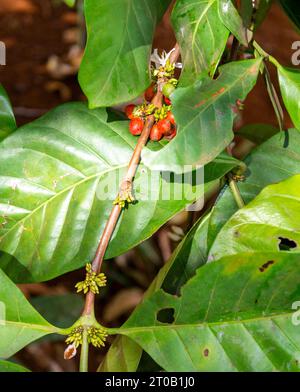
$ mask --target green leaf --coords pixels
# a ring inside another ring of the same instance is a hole
[[[243,21],[240,16],[237,10],[233,4],[231,0],[219,0],[219,11],[221,19],[224,24],[239,41],[243,45],[247,46],[251,39],[252,34],[243,23]]]
[[[246,204],[250,202],[264,187],[270,184],[279,182],[291,176],[299,173],[300,161],[300,135],[298,131],[294,129],[284,133],[282,132],[277,134],[257,148],[244,160],[248,168],[245,181],[237,183],[242,196]],[[210,248],[217,234],[229,219],[238,209],[237,205],[229,188],[227,188],[219,198],[213,210],[210,220],[210,226],[208,232],[208,248]],[[285,139],[289,141],[288,146],[285,146]]]
[[[218,0],[209,0],[198,2],[191,0],[178,0],[175,4],[172,14],[172,22],[181,50],[182,59],[184,67],[180,77],[180,86],[185,86],[195,82],[203,72],[212,75],[214,74],[225,48],[228,36],[228,31],[221,21],[218,10]]]
[[[258,4],[258,8],[255,13],[254,18],[254,22],[255,24],[254,29],[257,29],[261,24],[264,20],[268,13],[273,3],[273,0],[260,0]]]
[[[0,141],[4,139],[5,137],[16,129],[16,124],[14,116],[10,102],[6,92],[2,86],[0,84]]]
[[[295,25],[299,31],[300,29],[300,5],[298,1],[292,0],[279,0],[280,5],[281,5],[288,16]]]
[[[293,315],[292,304],[300,298],[300,254],[278,253],[242,254],[226,258],[199,268],[196,275],[182,288],[180,297],[175,296],[159,291],[139,305],[128,322],[121,328],[112,331],[134,339],[165,371],[300,371],[299,352],[300,348],[299,327],[293,324]],[[175,315],[164,322],[160,321],[163,316],[172,315],[172,309]],[[262,267],[271,262],[267,267]]]
[[[0,250],[12,255],[17,260],[6,258],[4,264],[5,270],[14,281],[40,281],[49,279],[80,267],[93,259],[100,238],[119,188],[119,184],[125,173],[137,141],[128,131],[128,121],[108,122],[105,109],[89,110],[84,103],[71,103],[57,108],[38,120],[23,127],[1,143],[0,148]],[[223,155],[205,167],[205,187],[201,178],[195,183],[195,171],[190,173],[182,181],[182,176],[170,176],[166,173],[148,170],[141,165],[134,180],[134,191],[138,202],[123,212],[106,254],[107,259],[123,253],[149,237],[170,218],[203,195],[204,191],[215,181],[239,164],[238,160]],[[149,143],[147,148],[151,149],[157,143]],[[201,174],[201,169],[196,173]]]
[[[0,271],[0,358],[9,358],[25,346],[38,339],[49,334],[56,333],[62,334],[63,331],[53,326],[44,319],[29,303],[21,292],[9,278],[5,274],[1,269]]]
[[[129,338],[125,336],[118,336],[114,341],[104,359],[100,365],[97,371],[100,372],[136,372],[142,353],[142,349],[134,341]]]
[[[300,230],[299,226],[300,214],[300,175],[296,175],[278,184],[268,186],[251,202],[246,206],[235,213],[218,234],[210,250],[209,260],[216,260],[225,256],[246,252],[269,252],[274,251],[287,250],[299,252],[300,246]]]
[[[159,274],[155,281],[157,286],[157,282],[161,281],[160,286],[169,293],[179,295],[181,288],[195,273],[198,268],[206,263],[208,253],[207,246],[207,233],[210,213],[205,216],[200,218],[175,250],[171,258]]]
[[[111,0],[90,0],[85,2],[85,13],[88,38],[85,53],[81,65],[79,75],[79,82],[88,99],[90,108],[111,106],[134,99],[144,91],[150,84],[149,61],[154,31],[156,25],[170,4],[170,0],[115,0],[112,4]]]
[[[278,66],[278,74],[280,87],[284,103],[291,118],[296,128],[300,131],[300,110],[299,106],[300,94],[300,74],[299,70],[295,69],[282,67],[283,66]]]
[[[251,22],[252,22],[254,7],[253,9],[253,4],[252,0],[245,0],[241,2],[240,3],[240,14],[243,21],[246,27],[247,26],[249,29],[251,26]]]
[[[236,106],[237,100],[244,100],[255,84],[260,66],[261,59],[235,62],[220,67],[220,75],[215,81],[207,77],[200,79],[192,86],[184,88],[178,88],[172,96],[173,111],[178,127],[178,134],[169,144],[157,151],[143,151],[143,162],[148,166],[154,166],[161,170],[172,170],[176,172],[182,172],[190,165],[204,165],[211,161],[230,143],[233,138],[232,126],[238,110]]]
[[[253,0],[244,0],[240,2],[239,12],[241,16],[243,22],[245,26],[253,31],[257,29],[264,20],[274,0],[260,0],[257,2],[255,2],[255,9],[253,6]]]
[[[70,7],[74,7],[74,6],[76,2],[76,0],[62,0]]]
[[[22,366],[16,363],[11,362],[7,361],[0,360],[0,372],[29,372],[31,371]]]
[[[279,129],[269,124],[262,124],[258,123],[260,124],[248,124],[244,126],[236,132],[236,136],[237,135],[241,136],[249,140],[258,145],[263,143],[269,139],[277,133],[279,133]]]

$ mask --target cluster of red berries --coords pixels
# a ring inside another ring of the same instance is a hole
[[[170,109],[164,113],[163,118],[159,118],[159,116],[156,116],[156,121],[151,130],[149,138],[153,141],[159,141],[164,137],[169,140],[173,139],[176,135],[176,125],[174,116]],[[129,129],[131,134],[137,136],[141,134],[144,127],[145,117],[138,114],[138,106],[131,104],[125,107],[125,112],[126,116],[131,120],[129,125]],[[151,102],[154,97],[156,92],[154,83],[145,91],[144,97],[147,102]],[[164,95],[164,101],[167,106],[171,106],[171,102],[169,98]]]

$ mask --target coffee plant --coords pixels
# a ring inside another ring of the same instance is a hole
[[[74,102],[61,105],[38,119],[18,129],[5,89],[0,89],[0,288],[0,369],[6,371],[27,371],[9,360],[22,348],[42,337],[52,334],[63,335],[66,343],[65,360],[80,355],[80,371],[88,371],[89,347],[103,348],[109,335],[116,335],[98,371],[130,371],[145,370],[147,360],[157,369],[168,371],[300,371],[300,322],[297,313],[300,297],[300,71],[283,66],[255,40],[256,29],[266,16],[272,0],[176,0],[85,0],[84,9],[88,39],[79,73],[79,83],[89,103]],[[214,192],[218,193],[215,203],[208,206],[177,247],[128,320],[118,328],[108,328],[95,319],[95,298],[109,281],[102,271],[103,262],[126,252],[151,236],[175,215],[200,199]],[[75,324],[63,329],[49,323],[24,297],[16,284],[47,281],[77,269],[82,269],[82,279],[73,289],[85,297],[85,305]],[[230,146],[234,138],[234,122],[259,76],[263,78],[278,121],[278,128],[265,124],[253,124],[237,130],[239,136],[250,140],[257,145],[242,162],[232,156]],[[171,5],[171,24],[177,40],[172,50],[160,51],[152,47],[155,28]],[[270,67],[276,67],[282,100],[295,128],[285,130],[282,106],[269,72]],[[281,1],[283,12],[290,16],[296,28],[300,26],[299,5],[292,1]],[[179,182],[183,192],[180,198],[172,197]],[[193,181],[201,170],[203,181]],[[64,0],[70,7],[76,1]]]

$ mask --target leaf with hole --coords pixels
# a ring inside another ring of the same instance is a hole
[[[186,170],[191,165],[204,165],[213,160],[233,139],[233,122],[238,112],[237,101],[244,100],[255,84],[260,67],[261,59],[248,60],[231,63],[220,67],[220,76],[215,80],[211,80],[208,76],[200,79],[193,85],[185,88],[178,88],[172,95],[173,112],[178,126],[177,136],[167,145],[156,151],[144,151],[142,156],[145,164],[149,166],[154,166],[158,169],[179,172]]]
[[[293,322],[294,312],[292,305],[300,297],[300,257],[297,253],[271,253],[241,254],[225,258],[214,263],[210,263],[198,269],[196,275],[182,288],[180,297],[173,296],[161,290],[155,293],[139,305],[129,320],[119,329],[113,331],[129,337],[134,340],[166,371],[300,371],[300,350],[299,327]],[[158,321],[158,317],[162,317],[163,310],[164,321]]]
[[[270,184],[279,182],[299,173],[300,161],[300,135],[297,130],[292,129],[285,133],[282,132],[277,134],[252,151],[245,160],[247,167],[246,176],[244,181],[237,184],[243,199],[246,204],[253,200],[263,188]],[[218,233],[227,221],[238,209],[236,202],[233,197],[231,190],[227,188],[222,193],[213,209],[210,219],[208,234],[208,248],[210,249]]]
[[[223,227],[217,236],[209,252],[209,260],[216,260],[226,255],[237,254],[245,252],[253,253],[257,252],[286,251],[292,251],[299,252],[300,246],[300,229],[299,225],[300,217],[300,175],[296,175],[280,183],[268,186],[252,201],[246,206],[235,213]]]
[[[132,100],[142,93],[151,83],[149,64],[154,29],[170,3],[170,0],[115,0],[112,4],[111,0],[90,0],[85,2],[85,14],[88,38],[84,56],[79,70],[79,82],[88,99],[90,108],[111,106]]]
[[[49,323],[31,306],[22,293],[15,285],[5,274],[0,268],[0,358],[9,358],[25,346],[34,341],[44,336],[55,333],[64,334],[64,331],[55,327]]]

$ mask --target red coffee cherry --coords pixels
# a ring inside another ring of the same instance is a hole
[[[176,128],[174,128],[173,127],[172,132],[170,135],[166,136],[166,138],[167,140],[171,140],[175,137],[177,133]]]
[[[172,130],[172,125],[170,121],[166,118],[159,121],[158,121],[157,125],[160,131],[163,135],[167,135],[170,134],[171,128]]]
[[[167,105],[171,105],[171,100],[168,98],[164,96],[164,100],[166,104]]]
[[[172,125],[173,125],[177,124],[175,122],[175,118],[172,112],[170,110],[167,115],[166,119],[170,121]]]
[[[144,125],[144,121],[140,118],[135,118],[131,119],[129,126],[130,133],[135,136],[139,135],[142,133]]]
[[[157,124],[154,124],[150,132],[150,139],[153,141],[159,141],[162,137],[163,135]]]
[[[125,112],[126,116],[130,119],[133,119],[134,118],[133,113],[134,110],[136,106],[137,105],[131,104],[127,105],[125,108]]]
[[[151,84],[147,89],[144,94],[144,96],[146,100],[146,101],[151,102],[154,97],[156,93],[156,88],[154,84]]]

